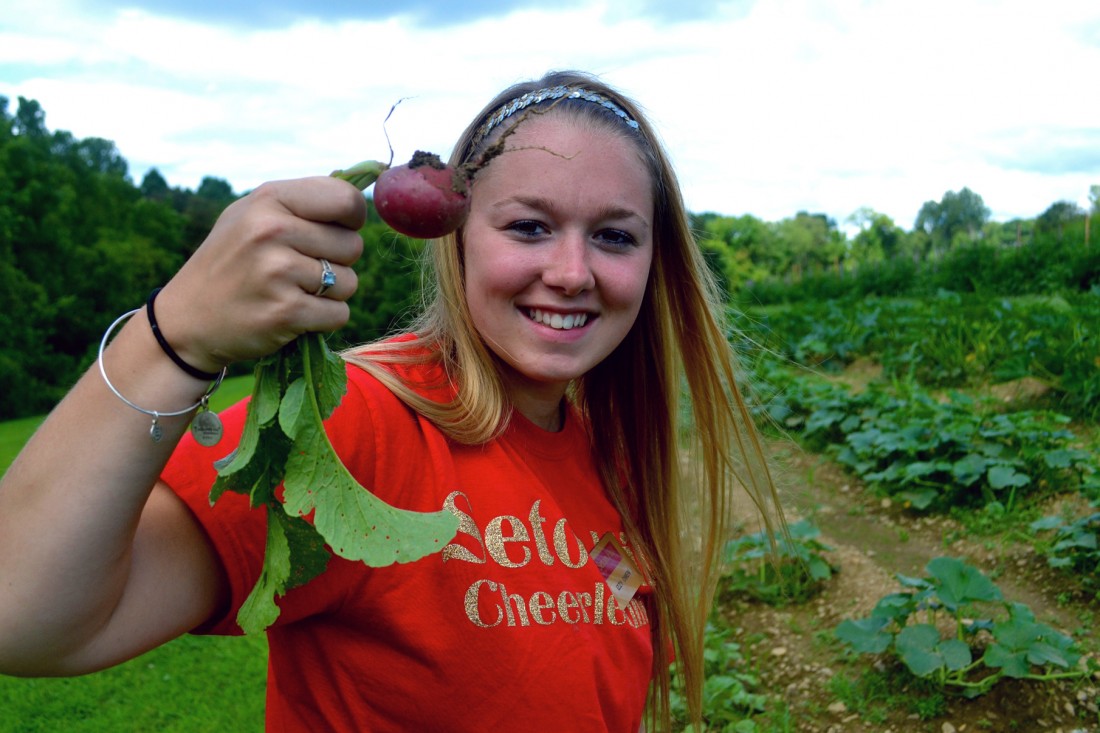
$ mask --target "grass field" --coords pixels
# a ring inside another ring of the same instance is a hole
[[[118,667],[84,677],[57,679],[23,679],[0,676],[0,733],[117,733],[227,731],[243,733],[263,731],[267,644],[263,637],[219,638],[185,636]],[[0,474],[6,469],[43,418],[38,417],[0,423]],[[212,406],[219,410],[246,395],[251,387],[251,376],[227,380],[212,399]]]

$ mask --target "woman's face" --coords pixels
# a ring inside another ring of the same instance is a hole
[[[562,114],[528,115],[507,139],[506,151],[479,173],[472,189],[471,212],[463,232],[467,298],[474,325],[491,350],[506,364],[506,382],[519,405],[525,393],[559,399],[569,381],[581,376],[607,357],[621,342],[637,319],[653,259],[653,194],[649,175],[633,143],[602,127],[594,127]]]

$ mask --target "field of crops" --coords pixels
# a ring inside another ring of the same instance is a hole
[[[862,298],[746,308],[737,313],[732,337],[745,353],[745,384],[772,445],[791,530],[773,564],[769,543],[746,522],[745,535],[729,545],[729,566],[709,636],[707,702],[710,731],[806,731],[1093,730],[1100,726],[1095,673],[1098,646],[1094,613],[1100,594],[1100,463],[1100,292],[1069,297],[989,297],[943,293],[927,298]],[[0,680],[0,732],[60,730],[258,730],[262,728],[263,640],[184,639],[113,671],[74,680]],[[12,455],[38,420],[11,422],[0,436],[0,448]],[[238,380],[221,395],[223,403],[245,392],[248,380]]]
[[[781,486],[792,525],[790,537],[780,543],[781,563],[772,566],[767,538],[750,532],[729,546],[730,569],[716,614],[712,644],[722,691],[715,689],[712,724],[716,730],[847,730],[858,724],[876,730],[1095,730],[1100,724],[1096,684],[1098,648],[1094,614],[1100,595],[1100,430],[1100,292],[1068,296],[993,297],[942,292],[927,298],[859,298],[746,308],[737,315],[736,339],[748,357],[746,386],[757,402],[761,423],[775,439]]]

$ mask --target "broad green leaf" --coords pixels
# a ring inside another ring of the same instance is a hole
[[[897,493],[897,497],[905,501],[908,501],[913,508],[920,510],[926,509],[939,497],[940,492],[934,489],[928,488],[923,489],[908,490]]]
[[[347,559],[362,561],[373,568],[398,562],[410,562],[442,550],[457,532],[458,520],[450,511],[423,513],[398,509],[384,502],[358,484],[338,459],[322,429],[310,422],[301,426],[286,466],[284,503],[289,513],[304,516],[314,512],[314,525],[335,553]]]
[[[1069,549],[1082,549],[1093,550],[1097,549],[1098,540],[1096,534],[1092,533],[1078,531],[1069,536],[1068,538],[1061,540],[1055,544],[1053,550],[1059,552]]]
[[[927,589],[932,587],[928,580],[913,576],[909,576],[898,572],[895,577],[903,587],[909,587],[919,589]]]
[[[1068,649],[1063,649],[1044,641],[1037,641],[1030,646],[1027,653],[1027,661],[1034,665],[1041,666],[1054,665],[1066,669],[1075,664],[1077,655],[1070,653]]]
[[[949,671],[958,671],[967,667],[973,660],[972,654],[968,645],[959,639],[948,639],[941,642],[938,648],[946,666]]]
[[[992,467],[988,471],[987,476],[990,486],[996,489],[1000,489],[1010,487],[1020,487],[1028,485],[1031,481],[1030,477],[1025,474],[1017,472],[1012,466],[1002,465],[997,465]]]
[[[410,561],[441,550],[457,533],[458,519],[448,511],[423,513],[394,509],[358,484],[337,457],[321,422],[337,407],[346,392],[346,368],[343,361],[328,349],[321,334],[307,334],[257,363],[252,395],[239,447],[215,464],[219,474],[210,494],[212,504],[228,489],[249,496],[253,507],[264,506],[269,517],[264,562],[260,577],[239,611],[238,622],[250,634],[268,627],[280,614],[274,598],[322,573],[330,556],[326,541],[340,554],[375,566]],[[275,489],[284,482],[286,503],[279,503]],[[313,525],[301,517],[313,513]]]
[[[308,411],[310,407],[307,403],[307,397],[306,393],[308,385],[307,379],[303,376],[293,381],[287,389],[279,409],[279,424],[286,436],[294,440],[303,426],[309,422],[312,416]]]
[[[1037,531],[1057,529],[1065,525],[1065,521],[1061,516],[1051,515],[1034,521],[1028,526],[1032,530]]]
[[[1026,678],[1030,673],[1026,652],[1016,651],[1007,648],[998,641],[994,641],[986,649],[982,658],[984,664],[989,667],[1001,669],[1005,676],[1013,678]]]
[[[985,458],[978,454],[973,453],[969,453],[961,459],[956,461],[952,469],[952,474],[959,483],[964,486],[970,486],[982,477],[985,473],[988,467],[988,463]]]
[[[826,580],[832,576],[832,566],[822,558],[814,556],[809,558],[807,562],[809,574],[812,579],[816,581]]]
[[[1045,464],[1050,468],[1061,469],[1068,468],[1074,460],[1078,459],[1075,451],[1064,449],[1045,451],[1043,455]]]
[[[920,461],[914,462],[907,465],[904,473],[906,481],[932,474],[940,470],[940,462],[936,461]]]
[[[276,356],[269,356],[258,364],[255,373],[255,384],[249,409],[254,410],[258,424],[267,425],[277,414],[282,396],[283,388],[281,371],[285,368],[285,363],[283,358]]]
[[[796,540],[810,540],[820,536],[820,530],[810,521],[804,519],[789,526],[789,533],[792,538]]]
[[[886,650],[890,646],[894,635],[885,630],[890,622],[889,618],[872,617],[855,620],[846,619],[837,626],[834,633],[839,640],[846,643],[855,651],[860,653],[877,654]]]
[[[925,567],[935,581],[937,595],[947,608],[953,612],[970,603],[999,601],[1003,599],[1000,589],[986,576],[977,569],[961,560],[948,557],[936,557]]]
[[[919,677],[926,677],[946,665],[938,649],[941,640],[938,629],[928,624],[919,624],[906,627],[899,633],[895,641],[895,647],[899,656],[913,674]]]

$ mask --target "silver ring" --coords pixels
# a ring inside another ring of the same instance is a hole
[[[320,286],[314,294],[316,296],[322,296],[332,287],[336,284],[336,276],[328,260],[321,258],[320,261],[322,268]]]

